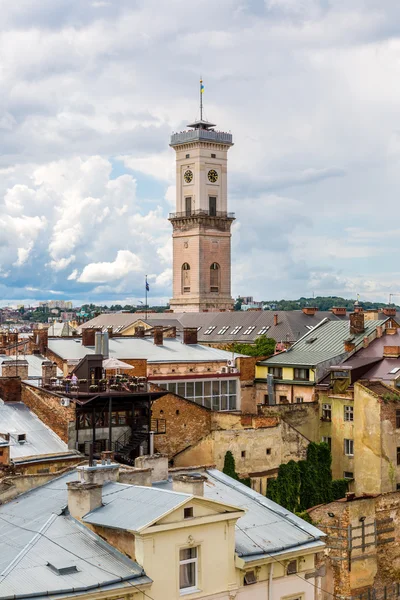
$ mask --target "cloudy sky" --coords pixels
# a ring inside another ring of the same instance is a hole
[[[233,295],[253,295],[256,299],[291,298],[314,294],[356,296],[366,300],[386,300],[390,292],[400,292],[398,257],[400,176],[400,2],[394,0],[97,0],[0,0],[0,302],[8,303],[58,298],[98,302],[135,301],[143,298],[144,274],[149,273],[150,301],[156,305],[171,296],[171,228],[166,216],[174,207],[174,151],[168,147],[169,136],[198,115],[198,79],[203,74],[206,117],[233,134],[235,144],[229,154],[230,209],[238,215],[233,230]]]

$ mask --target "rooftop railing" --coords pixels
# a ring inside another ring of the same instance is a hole
[[[209,217],[220,218],[235,219],[235,213],[231,212],[219,211],[214,211],[199,209],[200,210],[185,211],[183,212],[169,213],[169,219],[188,218],[200,216]]]

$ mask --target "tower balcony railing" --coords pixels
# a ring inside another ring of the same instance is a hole
[[[199,141],[208,141],[225,144],[232,145],[232,135],[231,133],[212,130],[200,129],[195,129],[193,130],[183,131],[181,132],[173,133],[171,137],[171,146],[187,143]]]
[[[197,210],[193,210],[173,213],[169,213],[169,219],[176,219],[189,218],[201,216],[208,217],[220,218],[235,219],[235,213],[231,212],[207,210],[203,209],[199,209]]]

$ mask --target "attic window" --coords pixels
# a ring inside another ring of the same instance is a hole
[[[193,513],[193,507],[186,507],[188,508],[184,508],[184,519],[192,518],[194,516]]]
[[[58,575],[66,575],[78,572],[77,566],[73,564],[64,564],[63,566],[59,565],[55,565],[51,563],[48,562],[46,566],[54,573]]]
[[[25,443],[26,441],[26,434],[24,433],[22,434],[18,434],[17,437],[17,441],[20,443]]]
[[[287,566],[287,575],[296,574],[297,572],[297,560],[293,560],[289,562]]]

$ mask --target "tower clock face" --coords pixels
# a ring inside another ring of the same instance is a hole
[[[184,179],[187,184],[191,183],[193,179],[193,172],[190,170],[186,170],[184,174]]]
[[[218,179],[218,174],[216,170],[212,169],[208,172],[208,178],[211,183],[216,183]]]

